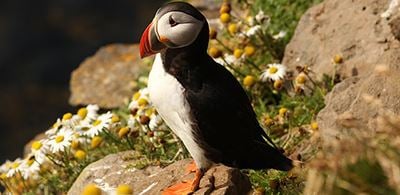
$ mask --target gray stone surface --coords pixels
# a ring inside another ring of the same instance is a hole
[[[336,67],[336,72],[346,78],[351,76],[367,74],[371,72],[377,64],[385,64],[391,67],[399,68],[400,63],[400,50],[399,35],[400,27],[399,23],[400,17],[400,11],[396,10],[388,19],[380,15],[387,10],[389,5],[390,0],[364,0],[360,1],[346,0],[325,0],[324,2],[309,9],[302,17],[296,29],[294,36],[286,48],[283,63],[293,70],[296,66],[305,64],[310,65],[318,78],[325,73],[331,75],[335,72],[335,67],[332,62],[334,55],[341,55],[344,62]]]
[[[148,71],[149,68],[139,56],[139,49],[138,45],[111,44],[112,45],[105,46],[99,49],[94,56],[87,58],[72,74],[70,84],[71,95],[69,100],[71,105],[78,105],[97,104],[103,108],[114,108],[124,105],[132,95],[134,86],[133,84],[137,79],[140,73]]]
[[[180,181],[189,179],[194,177],[194,173],[187,174],[185,169],[192,159],[187,159],[176,162],[164,168],[156,166],[150,166],[146,168],[138,170],[132,166],[136,162],[133,157],[135,153],[131,151],[108,155],[102,159],[89,165],[80,175],[70,189],[68,193],[70,195],[80,194],[86,185],[93,183],[97,185],[106,193],[112,193],[119,184],[128,184],[133,188],[134,194],[151,195],[160,194],[161,190]],[[200,189],[193,194],[198,195],[203,194],[224,195],[247,194],[251,189],[251,185],[247,176],[241,173],[239,170],[220,165],[218,165],[207,171],[200,183]]]

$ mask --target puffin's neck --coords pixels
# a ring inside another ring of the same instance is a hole
[[[188,71],[193,70],[205,65],[204,62],[209,60],[209,55],[207,54],[208,40],[209,34],[208,25],[205,25],[202,30],[199,34],[198,38],[190,45],[182,48],[167,48],[161,52],[161,56],[163,64],[165,71],[169,73],[174,76],[183,74],[187,74]]]

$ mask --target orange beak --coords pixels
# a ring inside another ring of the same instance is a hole
[[[153,22],[149,24],[143,33],[140,42],[140,57],[143,58],[157,53],[166,47],[163,43],[158,40],[154,27]]]

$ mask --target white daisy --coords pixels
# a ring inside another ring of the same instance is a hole
[[[27,179],[30,177],[30,178],[34,178],[34,179],[38,177],[38,173],[40,170],[40,165],[36,160],[34,156],[29,156],[28,158],[24,159],[21,165],[20,164],[20,169],[22,177],[26,180]]]
[[[149,126],[150,130],[155,131],[157,128],[158,127],[163,123],[163,121],[160,115],[156,114],[152,114],[150,117],[150,119]]]
[[[287,33],[286,31],[280,31],[280,32],[272,37],[275,39],[280,39],[285,37]]]
[[[134,129],[135,128],[137,124],[137,120],[134,116],[130,115],[128,121],[127,120],[127,125],[130,129]]]
[[[46,131],[45,134],[46,135],[49,137],[54,136],[57,132],[61,125],[61,119],[57,119],[57,121],[53,124],[51,128]]]
[[[267,69],[261,74],[260,79],[263,81],[271,80],[274,81],[278,80],[283,79],[286,73],[286,68],[284,65],[280,64],[269,64]]]
[[[109,129],[112,122],[111,121],[113,115],[110,111],[106,113],[99,116],[96,120],[91,123],[91,126],[87,131],[83,132],[83,135],[85,135],[89,137],[93,137],[97,135],[101,132],[105,130],[105,129]]]
[[[0,166],[0,174],[3,173],[7,173],[11,167],[12,162],[8,160]]]
[[[65,151],[71,144],[71,140],[72,142],[74,132],[70,129],[69,129],[62,127],[55,135],[50,138],[46,145],[48,145],[49,149],[52,153],[56,153],[61,151]]]
[[[144,88],[140,90],[133,95],[132,100],[129,105],[128,108],[131,110],[141,108],[146,108],[150,106],[149,95],[148,89],[146,88]]]
[[[98,113],[97,113],[99,109],[99,106],[98,105],[90,104],[85,107],[87,108],[84,108],[84,115],[81,115],[82,119],[82,121],[86,122],[90,122],[94,120],[98,117]]]
[[[40,139],[42,140],[37,140],[32,143],[31,148],[31,154],[34,156],[35,160],[39,163],[43,163],[46,159],[47,161],[46,152],[47,154],[49,147],[48,149],[47,140],[45,139]]]
[[[249,36],[254,36],[257,32],[261,31],[261,25],[257,25],[253,26],[247,30],[245,34],[247,35],[245,36],[251,37]]]
[[[255,19],[258,23],[262,24],[263,23],[264,25],[268,25],[270,21],[270,17],[263,12],[265,11],[260,10],[259,11],[255,17]]]
[[[15,175],[19,172],[20,172],[21,168],[22,160],[19,158],[16,159],[16,160],[12,162],[9,166],[10,166],[8,171],[7,173],[7,177],[9,177],[9,178],[14,176]]]

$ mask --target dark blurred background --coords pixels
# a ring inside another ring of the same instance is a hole
[[[68,105],[70,73],[87,57],[95,53],[98,48],[109,43],[133,43],[138,42],[142,31],[151,19],[158,8],[165,0],[140,1],[136,0],[47,0],[34,1],[27,0],[0,0],[0,163],[7,159],[13,159],[22,155],[24,145],[37,134],[47,129],[59,117],[64,113],[75,109]]]

